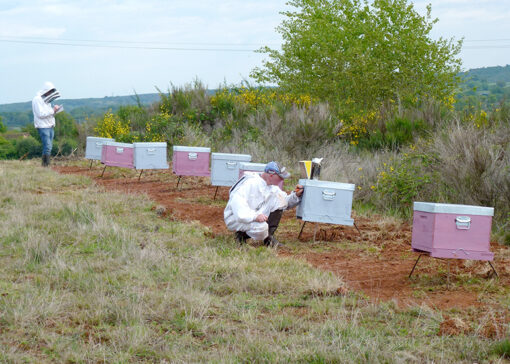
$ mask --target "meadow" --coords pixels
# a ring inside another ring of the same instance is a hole
[[[455,309],[444,311],[422,305],[399,309],[392,301],[374,304],[358,293],[338,294],[344,283],[340,277],[318,270],[301,260],[277,256],[274,250],[251,246],[239,248],[230,235],[211,237],[206,228],[198,223],[182,222],[158,216],[154,203],[147,196],[118,193],[106,190],[85,177],[59,174],[52,170],[39,167],[36,161],[1,161],[0,166],[0,265],[0,331],[0,362],[124,363],[129,362],[304,362],[308,363],[363,362],[504,362],[504,354],[508,355],[508,341],[484,337],[478,321],[469,322],[463,315],[464,324],[475,328],[460,335],[439,334],[441,323],[460,313]]]

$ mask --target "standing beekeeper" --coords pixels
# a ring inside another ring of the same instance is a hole
[[[51,82],[46,82],[43,87],[43,89],[38,92],[32,101],[32,106],[34,117],[34,125],[40,136],[42,143],[42,166],[47,167],[50,163],[50,156],[54,137],[55,115],[62,107],[58,105],[52,107],[51,102],[60,97],[59,93]]]
[[[244,244],[249,237],[255,240],[262,240],[266,246],[276,247],[280,244],[274,236],[284,210],[291,208],[300,203],[303,187],[298,185],[295,190],[288,195],[277,186],[283,179],[287,179],[290,175],[285,169],[273,160],[266,165],[263,173],[244,175],[230,190],[229,200],[224,211],[224,220],[228,229],[235,232],[235,238],[240,244]]]

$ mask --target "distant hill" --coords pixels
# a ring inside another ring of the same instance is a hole
[[[150,105],[160,100],[160,95],[157,93],[146,94],[97,98],[71,99],[59,99],[56,103],[64,105],[65,111],[69,113],[78,122],[83,122],[88,117],[100,116],[110,109],[115,112],[120,106],[131,105],[137,105],[139,101],[143,105]],[[0,105],[0,115],[3,119],[3,123],[10,128],[23,126],[29,123],[33,122],[33,118],[31,101],[26,102],[6,104]]]
[[[457,109],[463,109],[467,107],[476,107],[480,106],[487,111],[499,107],[504,103],[510,102],[510,65],[500,66],[472,69],[466,72],[461,73],[460,76],[464,81],[461,85],[457,98]]]
[[[510,64],[505,66],[500,66],[490,67],[471,69],[466,72],[461,73],[461,77],[467,80],[480,81],[484,80],[490,83],[496,83],[499,81],[510,82]]]

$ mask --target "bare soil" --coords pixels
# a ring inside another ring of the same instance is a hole
[[[332,272],[342,278],[346,284],[342,291],[348,290],[360,293],[373,302],[393,301],[398,307],[424,304],[431,308],[444,309],[453,308],[480,311],[500,312],[496,321],[503,325],[509,321],[508,309],[501,300],[510,285],[510,249],[495,242],[491,242],[491,251],[495,253],[494,265],[499,275],[496,279],[488,262],[449,259],[445,260],[422,256],[411,278],[409,274],[419,254],[412,251],[411,246],[412,225],[382,216],[358,216],[353,210],[353,217],[360,232],[355,227],[307,223],[299,239],[297,239],[303,223],[295,218],[295,210],[285,212],[276,236],[285,245],[277,250],[279,255],[301,259],[320,269]],[[226,228],[223,221],[223,210],[228,198],[228,187],[220,187],[215,198],[216,187],[211,186],[208,178],[198,177],[182,177],[177,189],[178,178],[169,171],[144,171],[140,179],[135,171],[109,167],[101,178],[102,166],[95,165],[91,168],[63,164],[52,166],[58,173],[86,175],[94,179],[96,183],[108,189],[131,193],[144,193],[156,202],[158,213],[166,218],[183,221],[196,220],[208,227],[208,236],[233,236]],[[461,323],[447,317],[441,327],[441,334],[460,334],[467,330]],[[487,337],[502,331],[497,328],[488,327]],[[260,243],[248,241],[254,246]]]

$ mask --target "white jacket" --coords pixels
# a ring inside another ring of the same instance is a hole
[[[39,91],[32,101],[32,106],[34,118],[34,124],[35,128],[49,128],[55,126],[55,113],[50,103],[45,103],[43,99],[42,100],[42,95],[50,89],[44,89]]]
[[[255,174],[253,175],[246,175],[235,185],[231,189],[228,203],[224,211],[224,220],[227,227],[230,231],[244,231],[255,240],[264,240],[268,235],[268,226],[266,222],[256,222],[255,219],[259,214],[263,214],[267,216],[272,212],[279,209],[287,209],[293,207],[300,203],[300,198],[293,192],[288,195],[277,186],[268,185],[260,175]]]

